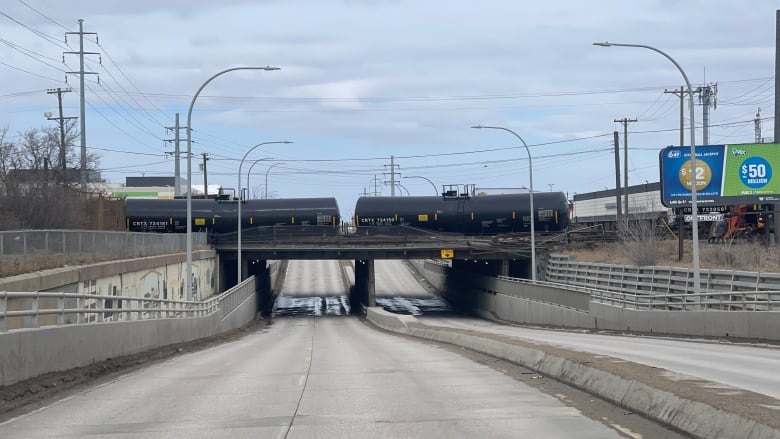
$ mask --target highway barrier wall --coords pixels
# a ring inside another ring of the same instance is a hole
[[[666,370],[601,355],[595,355],[554,346],[538,344],[514,338],[459,329],[428,326],[420,322],[414,316],[392,314],[380,308],[367,308],[366,317],[374,325],[389,331],[450,344],[506,360],[591,393],[649,418],[671,426],[696,438],[728,438],[767,439],[780,437],[780,418],[776,417],[775,398],[743,390],[739,399],[722,397],[722,384],[680,380],[665,374]]]
[[[211,297],[217,292],[215,283],[218,276],[217,253],[212,250],[193,251],[193,271],[192,294],[187,298],[184,293],[184,278],[186,274],[186,253],[180,253],[104,262],[87,265],[39,271],[0,279],[0,291],[31,292],[57,292],[111,296],[199,301]],[[29,305],[25,299],[7,299],[4,310],[11,311],[26,309]],[[11,317],[4,320],[4,329],[17,329],[28,326],[23,319]],[[43,315],[37,318],[36,326],[59,324],[56,315]],[[40,308],[57,306],[56,299],[42,299],[35,305]],[[111,300],[99,301],[97,299],[83,306],[96,306],[98,301],[104,306],[113,304]],[[70,308],[76,306],[76,300],[68,300],[63,305]]]
[[[212,304],[206,307],[206,311],[195,317],[166,317],[169,313],[159,312],[159,318],[149,317],[140,320],[118,321],[50,326],[34,329],[20,329],[0,333],[0,387],[43,374],[87,365],[114,357],[137,353],[169,345],[217,335],[244,326],[257,315],[257,299],[255,278],[251,277],[235,287],[209,300]]]
[[[724,301],[713,292],[694,297],[698,309],[691,306],[694,302],[681,302],[676,295],[670,295],[671,299],[660,293],[637,295],[636,293],[610,292],[609,294],[593,288],[547,282],[535,283],[521,279],[494,277],[459,271],[433,261],[412,261],[413,265],[422,276],[456,306],[469,310],[484,318],[524,324],[688,336],[751,338],[748,339],[780,340],[780,311],[765,310],[774,303],[771,299],[763,299],[752,307],[745,305],[735,308],[732,303],[731,310],[722,310]],[[731,301],[738,304],[750,303],[758,293],[741,293],[741,299]],[[650,297],[665,304],[663,309],[648,305],[645,309],[636,309],[650,301]],[[711,299],[716,307],[710,308],[699,304]],[[680,308],[680,303],[688,303],[687,308]],[[729,296],[736,296],[738,294],[730,291]]]
[[[242,327],[256,317],[258,310],[258,297],[255,277],[251,277],[233,288],[218,295],[205,286],[213,279],[217,256],[214,251],[198,251],[193,254],[195,283],[202,282],[200,291],[210,295],[205,301],[174,300],[184,296],[182,290],[164,276],[154,276],[154,282],[143,282],[150,279],[148,273],[173,273],[187,269],[181,266],[185,254],[161,256],[45,271],[2,279],[0,286],[0,387],[46,373],[84,366],[107,359],[216,335]],[[278,264],[271,263],[268,270],[268,278],[275,279],[278,273]],[[94,286],[108,285],[107,280],[113,280],[124,288],[98,288]],[[118,291],[130,292],[130,295],[111,295]],[[161,294],[150,294],[159,284]],[[140,286],[147,289],[130,288]]]

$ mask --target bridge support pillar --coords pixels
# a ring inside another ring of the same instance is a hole
[[[376,306],[375,281],[374,262],[373,258],[368,260],[355,260],[355,297],[363,304],[367,307],[371,307]]]
[[[498,261],[499,267],[498,271],[498,275],[503,276],[509,276],[510,272],[510,259],[506,257],[504,257],[504,258]]]

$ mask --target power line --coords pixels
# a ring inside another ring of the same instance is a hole
[[[33,11],[42,17],[55,24],[67,31],[71,30],[70,29],[61,24],[33,7],[29,5],[29,4],[22,0],[18,0],[19,2]]]
[[[58,42],[55,38],[50,36],[19,21],[4,12],[0,11],[0,14],[10,20],[26,29],[34,34],[39,37],[65,50],[67,47],[62,45],[62,43]]]
[[[64,81],[45,76],[35,73],[29,71],[12,65],[8,64],[4,62],[0,61],[0,64],[13,69],[26,73],[30,75],[56,82],[61,83],[66,83],[66,81]]]

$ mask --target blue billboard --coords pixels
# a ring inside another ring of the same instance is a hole
[[[705,145],[696,147],[696,170],[691,169],[690,147],[666,147],[659,153],[662,203],[668,207],[685,207],[691,205],[691,190],[695,181],[697,193],[697,203],[701,206],[713,205],[758,204],[780,202],[780,177],[774,178],[772,168],[780,169],[780,149],[777,145],[767,144],[742,144],[738,145]]]

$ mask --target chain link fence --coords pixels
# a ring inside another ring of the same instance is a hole
[[[131,232],[76,230],[18,230],[14,231],[0,231],[0,257],[13,256],[52,255],[75,256],[86,254],[110,258],[134,258],[186,251],[187,234],[162,234]],[[193,247],[207,245],[207,233],[193,233]]]

